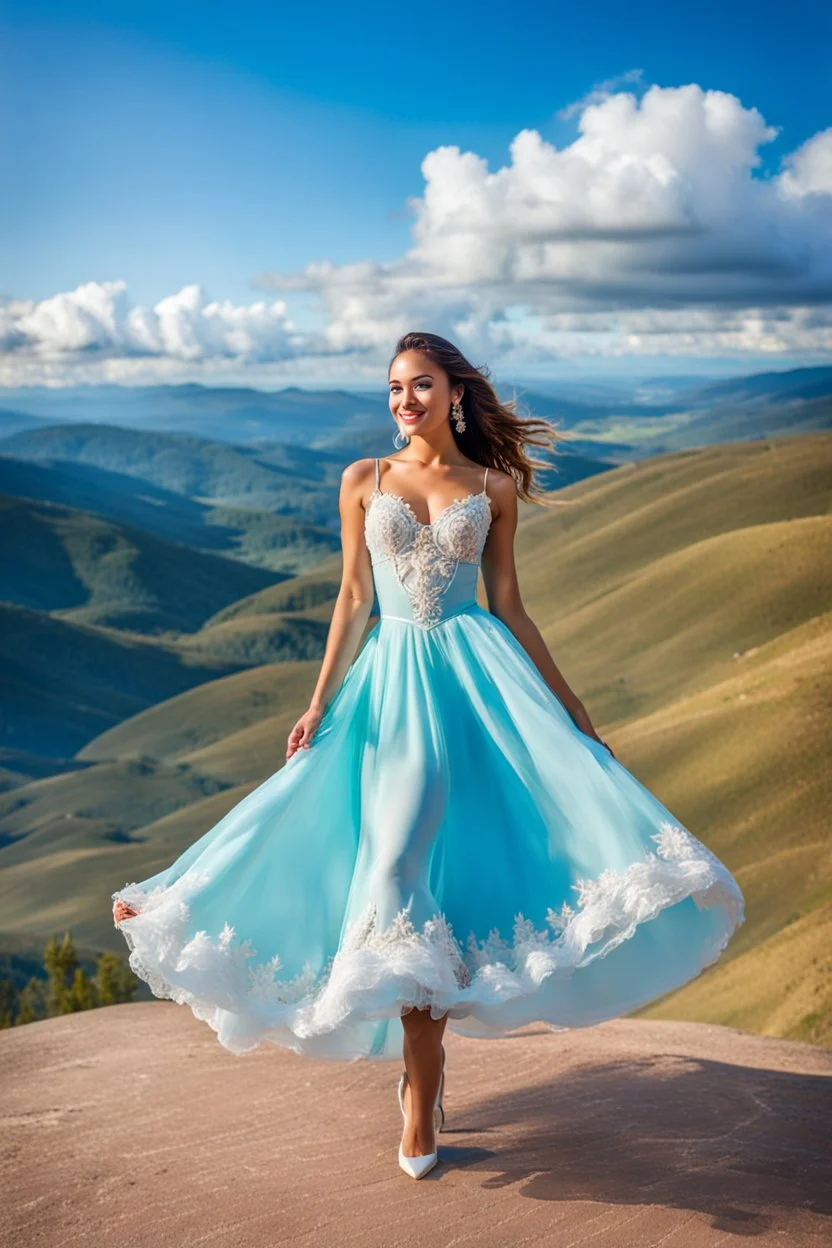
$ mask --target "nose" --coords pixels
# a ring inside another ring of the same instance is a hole
[[[410,391],[405,388],[399,398],[399,406],[407,410],[411,410],[422,411],[421,402],[415,398],[415,392]]]

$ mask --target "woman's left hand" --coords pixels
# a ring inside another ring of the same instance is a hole
[[[616,757],[610,745],[600,737],[593,726],[589,716],[584,707],[581,704],[573,713],[572,717],[578,728],[588,736],[597,741],[607,749],[612,757]]]
[[[120,899],[114,902],[113,911],[114,924],[118,926],[123,919],[135,917],[139,912]]]

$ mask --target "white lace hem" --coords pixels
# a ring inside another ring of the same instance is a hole
[[[226,923],[214,941],[205,930],[188,935],[189,898],[205,881],[194,866],[169,887],[147,892],[133,883],[112,895],[140,912],[118,924],[130,948],[129,965],[157,996],[189,1006],[196,1017],[208,1023],[231,1052],[246,1054],[267,1040],[304,1054],[343,1056],[315,1040],[365,1020],[393,1018],[415,1008],[428,1009],[435,1019],[448,1013],[450,1029],[474,1036],[498,1036],[537,1020],[557,1030],[586,1023],[558,1022],[545,1016],[541,988],[553,977],[567,977],[616,948],[662,911],[691,897],[700,909],[718,908],[725,919],[701,950],[697,967],[678,981],[650,994],[647,1000],[684,982],[718,959],[744,915],[743,896],[735,880],[719,859],[682,827],[664,821],[654,838],[658,848],[622,871],[608,870],[592,881],[579,881],[575,908],[549,909],[543,931],[518,912],[510,942],[495,929],[481,942],[471,932],[463,948],[443,914],[416,929],[406,909],[380,932],[372,904],[348,932],[339,950],[317,974],[308,964],[294,978],[280,978],[281,957],[259,962],[249,940],[237,942],[235,930]],[[645,1002],[640,1001],[609,1010],[609,1018]],[[450,1020],[464,1020],[468,1023],[454,1027]]]

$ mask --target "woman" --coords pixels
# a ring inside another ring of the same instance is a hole
[[[130,964],[157,995],[188,1004],[238,1054],[268,1040],[303,1054],[346,1060],[405,1056],[398,1091],[404,1123],[398,1162],[408,1175],[421,1178],[438,1160],[436,1133],[444,1123],[444,1028],[472,1037],[497,1037],[536,1020],[558,1029],[589,1025],[633,1009],[689,980],[717,958],[743,916],[743,896],[728,870],[614,758],[523,608],[513,560],[518,496],[535,502],[526,445],[556,441],[548,422],[521,418],[500,402],[487,377],[446,340],[425,332],[400,339],[389,372],[389,406],[406,449],[386,460],[361,459],[343,470],[341,490],[343,577],[313,698],[289,734],[286,763],[164,871],[114,894],[114,917],[131,947]],[[356,657],[376,591],[381,615]],[[481,566],[490,610],[475,601]]]

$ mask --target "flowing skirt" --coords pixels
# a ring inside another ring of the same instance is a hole
[[[158,996],[184,1003],[235,1053],[249,1052],[265,1040],[317,1058],[401,1058],[403,1012],[424,1007],[465,1037],[495,1038],[537,1020],[556,1030],[589,1025],[628,1012],[685,983],[718,958],[743,916],[743,896],[728,869],[600,744],[580,731],[511,631],[492,614],[475,604],[428,630],[385,617],[376,624],[330,703],[308,750],[300,750],[165,870],[114,893],[140,912],[119,924],[130,949],[130,966]]]

